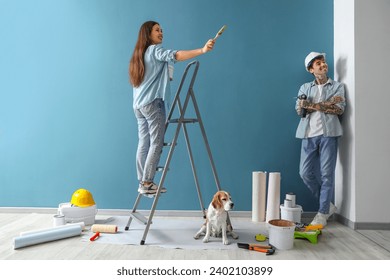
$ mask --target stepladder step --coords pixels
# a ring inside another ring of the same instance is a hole
[[[148,220],[148,219],[138,212],[132,212],[131,215],[137,220],[145,225],[147,224]]]
[[[183,123],[194,123],[198,122],[198,119],[194,118],[187,118],[189,119],[185,118],[187,119],[171,119],[170,118],[169,123],[179,123],[180,120]]]
[[[173,143],[169,142],[168,143],[164,143],[163,146],[172,146]],[[174,144],[177,145],[177,144],[178,143]]]
[[[156,171],[161,172],[165,170],[165,166],[157,166],[156,169]],[[166,170],[169,171],[169,168]]]

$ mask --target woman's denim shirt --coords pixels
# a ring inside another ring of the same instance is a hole
[[[139,87],[133,87],[133,108],[138,109],[152,102],[157,98],[161,98],[164,100],[170,100],[170,82],[168,70],[168,62],[176,63],[175,55],[177,51],[164,49],[160,43],[156,45],[152,45],[148,47],[144,55],[145,71],[144,79]]]
[[[322,91],[321,98],[319,102],[326,101],[335,96],[341,96],[344,101],[336,104],[339,107],[344,111],[346,105],[345,98],[345,92],[344,85],[340,83],[329,78],[327,82],[324,86]],[[339,115],[332,114],[328,114],[321,112],[321,118],[323,126],[323,136],[328,137],[337,137],[342,135],[342,127],[340,122]],[[308,102],[312,102],[318,90],[317,84],[313,81],[302,85],[299,91],[298,96],[302,94],[306,94]],[[296,137],[301,139],[306,138],[310,120],[310,114],[307,114],[305,118],[301,118],[296,133]],[[295,109],[298,109],[299,98],[297,100]]]

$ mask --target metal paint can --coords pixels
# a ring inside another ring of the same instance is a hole
[[[64,225],[66,224],[65,220],[65,216],[64,215],[56,214],[55,216],[54,214],[53,221],[53,225],[54,227]]]

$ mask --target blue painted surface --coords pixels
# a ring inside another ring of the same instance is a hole
[[[128,81],[128,63],[134,47],[140,24],[149,19],[159,21],[164,31],[164,46],[173,49],[198,49],[226,23],[227,29],[217,42],[214,51],[198,58],[200,65],[195,91],[222,186],[232,193],[237,210],[251,210],[252,171],[282,172],[281,199],[290,191],[297,193],[297,202],[307,211],[314,211],[317,207],[298,175],[300,141],[295,138],[295,130],[299,120],[294,110],[295,98],[299,85],[313,78],[304,69],[303,63],[305,55],[313,50],[327,52],[330,69],[333,69],[333,1],[246,0],[242,1],[224,0],[209,1],[169,0],[116,0],[54,1],[0,0],[0,191],[0,207],[57,207],[59,203],[69,201],[73,192],[79,188],[86,188],[93,193],[98,208],[119,209],[132,208],[137,192],[135,157],[137,141],[137,125],[132,109],[132,89]],[[184,141],[182,134],[166,182],[168,192],[159,201],[158,209],[191,210],[200,209]],[[198,126],[189,128],[204,200],[207,205],[216,189],[207,156]],[[175,77],[171,87],[175,92],[187,61],[175,65]],[[150,208],[151,200],[144,200],[138,208],[145,209]]]

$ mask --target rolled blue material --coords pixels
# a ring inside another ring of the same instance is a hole
[[[13,248],[16,249],[29,246],[38,244],[57,240],[75,236],[80,235],[82,231],[82,226],[78,225],[64,227],[58,228],[54,227],[54,229],[43,232],[39,232],[26,235],[22,236],[15,237],[13,240]]]
[[[78,223],[72,223],[64,225],[62,225],[54,227],[46,228],[37,230],[22,232],[18,235],[21,236],[29,235],[37,233],[49,232],[53,231],[54,228],[60,228],[73,226],[77,225],[81,226],[82,230],[86,229],[85,228],[85,224],[84,222],[80,222]]]

